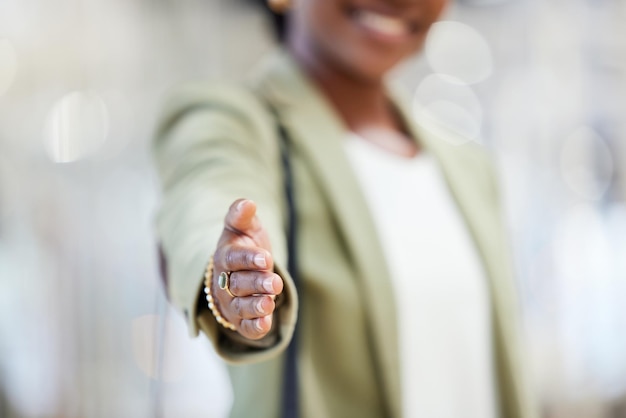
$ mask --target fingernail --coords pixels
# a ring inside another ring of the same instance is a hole
[[[257,267],[264,269],[267,267],[266,259],[264,254],[257,254],[254,258],[254,262]]]
[[[257,301],[256,305],[256,309],[259,314],[264,314],[263,300],[261,299]]]
[[[261,322],[262,320],[262,318],[257,318],[259,319],[255,320],[255,327],[258,331],[263,332],[264,330],[264,329]]]
[[[245,204],[246,202],[246,200],[244,199],[242,200],[237,204],[236,209],[237,211],[241,211],[241,210]]]
[[[274,292],[273,283],[273,278],[271,277],[269,278],[264,279],[262,285],[264,290],[269,293],[273,293]]]

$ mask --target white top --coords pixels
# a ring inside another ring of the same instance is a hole
[[[492,346],[491,314],[487,281],[471,237],[433,157],[423,152],[411,159],[394,155],[352,134],[345,144],[347,154],[363,190],[379,234],[391,274],[397,305],[402,385],[403,416],[409,418],[495,418],[497,414]]]

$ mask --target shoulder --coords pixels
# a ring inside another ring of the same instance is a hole
[[[252,131],[263,136],[271,136],[272,118],[269,111],[253,89],[242,82],[240,83],[224,81],[202,81],[185,83],[170,89],[165,95],[158,118],[156,133],[157,139],[184,121],[192,119],[202,123],[206,129],[224,130],[228,129]]]

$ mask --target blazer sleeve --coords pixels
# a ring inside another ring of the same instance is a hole
[[[163,191],[162,203],[157,215],[157,231],[166,260],[167,288],[169,298],[173,305],[184,313],[192,336],[197,336],[200,329],[208,336],[219,356],[233,365],[262,361],[280,354],[286,347],[292,337],[296,320],[298,300],[294,283],[286,271],[286,248],[284,228],[285,199],[279,145],[274,122],[269,113],[251,91],[239,85],[209,85],[182,86],[169,95],[153,143],[153,152]],[[222,232],[224,218],[230,205],[238,198],[247,198],[256,201],[258,216],[269,234],[276,271],[285,282],[282,300],[273,317],[278,336],[266,341],[253,342],[222,328],[205,306],[202,296],[204,270]]]

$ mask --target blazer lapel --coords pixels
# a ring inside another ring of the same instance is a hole
[[[371,325],[371,344],[389,416],[401,416],[400,379],[398,357],[398,341],[395,303],[388,269],[369,209],[345,154],[342,144],[348,132],[342,122],[334,113],[331,106],[300,72],[286,52],[280,51],[271,58],[267,70],[262,73],[260,83],[263,93],[277,106],[283,122],[291,135],[296,148],[305,155],[328,197],[339,226],[362,281],[363,296],[366,302]]]
[[[455,145],[453,134],[440,130],[430,130],[414,122],[401,95],[396,92],[393,96],[393,100],[399,113],[413,137],[429,152],[435,157],[440,167],[451,195],[459,207],[475,244],[489,280],[492,293],[497,295],[503,284],[502,278],[510,274],[507,270],[505,260],[494,260],[493,255],[503,251],[493,247],[501,244],[502,232],[498,220],[499,216],[497,212],[495,190],[491,184],[493,180],[485,158],[479,150],[473,149],[474,144]]]
[[[257,73],[256,83],[263,93],[277,108],[296,146],[306,157],[326,193],[363,284],[363,296],[367,304],[370,323],[371,344],[389,416],[402,416],[399,355],[396,308],[390,276],[372,217],[342,146],[348,131],[330,105],[306,78],[285,51],[279,50],[265,62],[265,69]],[[510,266],[504,247],[502,226],[496,221],[499,217],[493,198],[488,170],[476,152],[465,146],[455,146],[445,140],[449,134],[431,132],[414,123],[404,99],[396,92],[390,92],[390,96],[412,137],[437,159],[450,191],[460,209],[481,258],[489,281],[493,306],[497,365],[502,390],[501,399],[508,400],[502,411],[509,413],[519,410],[515,387],[517,383],[512,381],[514,360],[507,357],[515,337],[502,319],[515,316],[509,312],[514,305]]]

